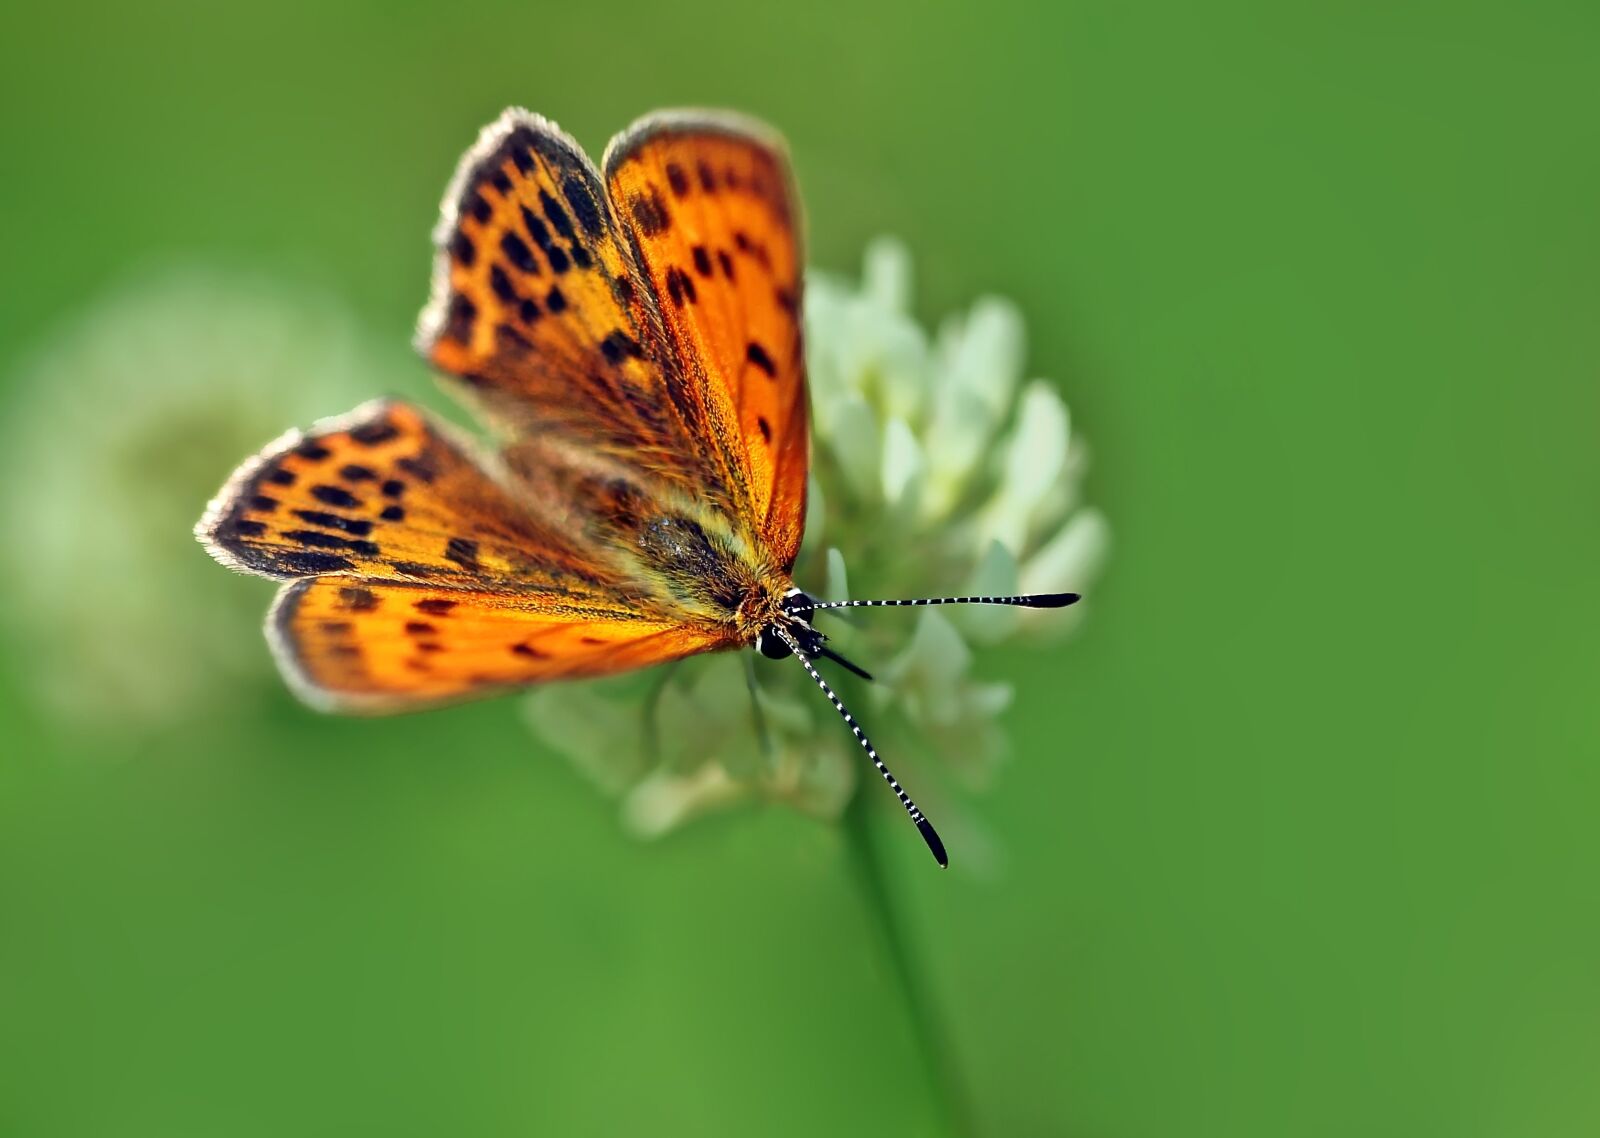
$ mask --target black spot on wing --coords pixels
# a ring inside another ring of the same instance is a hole
[[[590,188],[583,179],[570,175],[562,181],[562,193],[581,227],[591,237],[600,237],[606,231],[602,212]]]
[[[670,224],[670,218],[657,192],[652,189],[643,194],[635,195],[630,202],[630,210],[635,221],[646,236],[654,236],[664,231]]]
[[[619,329],[607,334],[600,343],[600,349],[607,362],[615,365],[629,358],[643,358],[644,354],[641,344]]]
[[[349,436],[358,443],[365,446],[375,446],[392,440],[400,434],[399,429],[389,422],[380,420],[354,428],[349,432]]]
[[[346,545],[345,539],[318,531],[304,530],[293,530],[283,532],[282,537],[298,544],[326,548],[343,549]]]
[[[770,378],[776,378],[776,367],[770,356],[762,346],[752,340],[747,346],[746,359],[752,364],[758,368]]]
[[[433,482],[437,476],[437,470],[432,460],[424,455],[402,457],[396,460],[396,466],[425,484]]]
[[[771,266],[770,254],[764,243],[751,239],[743,230],[739,230],[734,233],[735,243],[738,250],[751,257],[764,268],[770,270]]]
[[[666,281],[669,298],[675,306],[681,306],[686,303],[697,303],[697,290],[693,280],[687,273],[675,266],[670,266],[666,274]]]
[[[546,191],[541,189],[539,196],[542,209],[551,224],[561,236],[570,241],[576,240],[576,233],[570,216],[560,203]]]
[[[330,553],[309,551],[286,551],[277,554],[274,559],[276,567],[286,572],[310,575],[342,571],[354,568],[354,563],[345,557]]]
[[[321,511],[303,510],[294,510],[294,514],[302,520],[310,524],[360,537],[364,537],[370,534],[373,523],[367,520],[355,519]]]
[[[445,616],[459,603],[453,600],[438,598],[427,598],[416,602],[413,607],[418,611],[435,616]]]
[[[311,488],[311,495],[325,504],[340,508],[359,508],[362,503],[353,495],[341,487],[319,484]]]
[[[357,586],[341,587],[339,591],[340,600],[343,607],[352,612],[368,612],[377,609],[381,603],[380,598],[369,589]]]
[[[515,304],[518,299],[518,294],[508,275],[499,264],[492,264],[490,271],[490,285],[497,298],[505,304]]]
[[[517,233],[508,230],[501,236],[500,245],[502,251],[513,266],[521,271],[530,275],[538,275],[540,268],[528,246]]]
[[[540,217],[524,206],[521,209],[522,218],[531,238],[550,263],[553,271],[558,275],[567,272],[571,266],[567,252],[552,238],[549,228]]]
[[[476,570],[480,568],[478,560],[479,547],[477,542],[466,538],[452,537],[447,541],[444,557],[470,570]]]

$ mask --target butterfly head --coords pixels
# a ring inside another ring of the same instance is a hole
[[[799,644],[802,650],[810,654],[819,654],[824,638],[810,625],[817,601],[799,588],[792,588],[779,600],[777,617],[758,633],[754,648],[764,656],[771,659],[782,659],[792,654],[791,648],[778,633],[779,627]]]

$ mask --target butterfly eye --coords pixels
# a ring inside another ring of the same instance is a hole
[[[758,652],[770,659],[782,659],[791,655],[791,650],[785,642],[776,633],[773,627],[769,626],[758,634],[755,646]]]
[[[815,610],[816,602],[814,598],[798,588],[793,588],[785,595],[781,602],[781,607],[784,612],[799,619],[809,623]]]

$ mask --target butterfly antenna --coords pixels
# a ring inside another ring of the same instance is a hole
[[[948,868],[947,854],[942,842],[930,822],[904,790],[878,755],[869,739],[823,676],[817,670],[795,639],[779,627],[776,632],[844,720],[883,778],[905,809],[941,868]]]
[[[974,596],[879,600],[850,600],[826,602],[815,602],[812,606],[814,611],[854,607],[881,607],[959,604],[980,604],[1038,608],[1057,608],[1069,606],[1082,598],[1080,594],[1068,592],[1009,596]]]

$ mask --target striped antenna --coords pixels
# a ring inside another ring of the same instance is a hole
[[[815,611],[852,607],[878,607],[959,604],[981,604],[1039,608],[1059,608],[1073,604],[1081,598],[1079,593],[1056,593],[1013,596],[976,596],[883,600],[851,600],[813,603],[812,607]]]
[[[878,755],[870,741],[848,710],[793,637],[780,626],[773,629],[789,648],[850,728],[855,737],[905,809],[941,868],[948,868],[948,860],[943,844],[930,822],[907,794]]]

